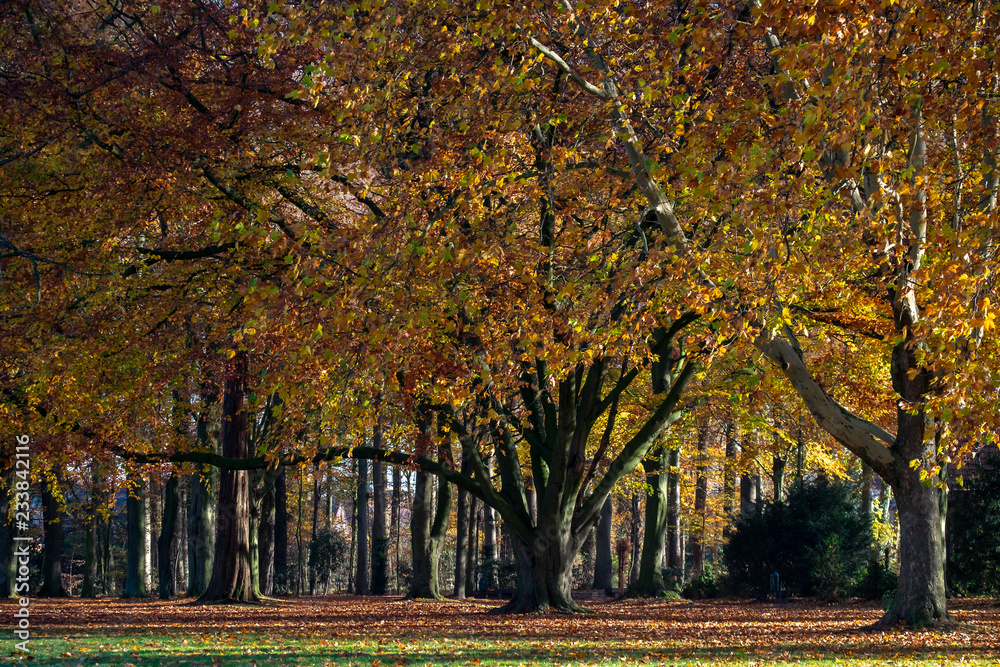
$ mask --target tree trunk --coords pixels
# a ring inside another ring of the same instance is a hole
[[[737,463],[737,451],[736,428],[734,421],[730,420],[726,425],[725,444],[725,455],[723,485],[723,510],[724,516],[723,539],[727,540],[731,534],[732,526],[735,522],[735,494]]]
[[[602,507],[600,520],[596,532],[596,559],[594,571],[593,589],[611,589],[613,585],[612,538],[613,516],[613,502],[610,494]]]
[[[863,463],[861,493],[861,513],[867,526],[871,526],[872,522],[873,496],[873,471],[870,465]]]
[[[2,483],[0,483],[0,598],[7,598],[15,595],[16,575],[18,563],[15,554],[15,527],[13,514],[9,512],[16,503],[16,492],[14,470],[14,463],[11,459],[0,464],[2,472]]]
[[[41,483],[44,526],[44,543],[42,573],[42,586],[39,592],[39,597],[66,597],[67,593],[62,584],[62,571],[61,562],[63,553],[64,523],[60,505],[58,488],[53,488],[60,484],[62,476],[60,471],[55,470],[51,478],[47,476]]]
[[[692,577],[696,578],[700,576],[704,568],[707,518],[708,464],[709,464],[708,449],[710,422],[706,417],[700,426],[697,446],[696,475],[694,513],[697,526],[693,532],[692,557]]]
[[[634,587],[638,580],[640,568],[641,528],[640,516],[641,500],[639,493],[632,494],[631,509],[631,528],[630,532],[631,544],[631,562],[628,580],[628,587]]]
[[[257,581],[253,578],[251,559],[251,515],[250,478],[247,470],[222,470],[219,488],[219,515],[211,579],[200,601],[207,602],[254,602],[260,599]],[[228,365],[223,402],[221,439],[223,457],[243,459],[248,457],[248,414],[245,403],[249,377],[248,357],[246,351],[239,351]]]
[[[683,580],[682,544],[680,494],[680,466],[681,446],[678,444],[668,450],[667,459],[668,496],[667,503],[667,537],[666,541],[667,561],[671,579],[670,586],[679,587]]]
[[[661,567],[664,551],[664,538],[667,521],[667,475],[662,469],[661,458],[666,456],[665,451],[645,458],[644,464],[650,489],[647,495],[645,511],[644,532],[639,574],[633,593],[640,596],[653,597],[659,595],[664,589]]]
[[[385,465],[380,461],[375,460],[372,465],[373,489],[372,545],[371,565],[372,569],[371,586],[371,595],[385,595],[388,591],[389,536],[387,531],[386,516],[386,493],[387,482]],[[381,433],[376,439],[377,447],[381,447]]]
[[[286,593],[289,589],[288,562],[288,514],[287,501],[286,470],[283,465],[279,471],[275,484],[274,559],[274,582],[276,590]]]
[[[390,514],[390,538],[394,555],[393,561],[395,576],[395,592],[401,591],[399,560],[400,542],[400,532],[401,526],[400,515],[402,495],[402,474],[400,466],[394,465],[392,469],[393,488],[392,490]]]
[[[259,588],[262,596],[267,596],[273,595],[275,586],[276,555],[276,489],[278,481],[283,475],[278,475],[273,484],[265,481],[261,505],[258,533],[259,575]]]
[[[316,595],[318,579],[319,574],[316,565],[316,550],[317,546],[316,539],[319,528],[319,511],[321,500],[321,491],[320,476],[318,470],[314,472],[313,482],[311,536],[309,546],[310,555],[309,562],[309,595]],[[365,461],[356,461],[355,466],[362,465]]]
[[[550,609],[565,611],[586,611],[572,599],[572,566],[579,550],[568,537],[569,531],[551,531],[552,540],[535,540],[535,544],[528,544],[517,534],[512,534],[512,543],[518,575],[516,593],[510,603],[494,611],[494,613],[519,613]],[[541,523],[547,523],[544,517],[540,517]]]
[[[164,489],[163,514],[160,533],[157,544],[158,552],[157,564],[158,568],[158,587],[159,599],[164,600],[170,599],[176,596],[177,588],[174,577],[173,556],[175,541],[179,501],[178,493],[179,479],[176,473],[172,473]]]
[[[370,526],[368,500],[368,461],[359,458],[358,462],[357,489],[357,566],[355,582],[356,594],[361,595],[370,595],[369,548],[369,532]]]
[[[175,565],[174,572],[178,595],[182,590],[186,592],[189,586],[188,567],[188,527],[187,514],[189,490],[184,482],[189,480],[182,479],[178,489],[179,495],[179,512],[184,512],[178,518],[178,537],[173,558]]]
[[[463,488],[458,488],[455,565],[454,580],[454,598],[461,599],[466,599],[465,578],[468,557],[469,527],[469,518],[470,494]],[[470,475],[470,468],[467,457],[463,456],[462,474]]]
[[[469,511],[468,536],[467,535],[468,552],[466,563],[466,569],[464,579],[466,596],[470,597],[474,595],[477,588],[476,575],[478,557],[479,537],[478,511],[479,505],[478,499],[470,494]]]
[[[200,471],[193,472],[190,478],[190,488],[188,504],[188,596],[199,597],[205,592],[212,574],[216,533],[216,505],[218,485],[218,472],[216,468],[204,465]],[[196,425],[198,441],[202,450],[212,453],[217,451],[216,439],[209,432],[209,418],[207,413],[199,413]]]
[[[146,547],[147,522],[145,497],[146,493],[145,482],[139,473],[133,470],[130,474],[129,494],[126,501],[127,521],[127,545],[126,578],[122,594],[122,598],[146,598],[149,594],[146,586],[147,578],[145,570],[147,562],[145,551]]]
[[[740,520],[744,520],[752,516],[756,509],[756,488],[754,476],[744,473],[740,477]]]
[[[157,569],[156,537],[160,531],[159,476],[150,478],[146,496],[147,514],[146,533],[145,537],[146,543],[146,590],[151,594],[154,589],[153,582],[153,574]]]

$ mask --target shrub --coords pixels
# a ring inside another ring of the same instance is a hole
[[[948,543],[948,561],[947,572],[950,588],[961,595],[1000,595],[1000,470],[995,457],[990,457],[992,467],[978,469],[968,480],[963,491],[952,495],[950,502],[952,509],[947,523]]]
[[[327,529],[321,529],[316,534],[315,538],[310,541],[309,548],[309,566],[315,570],[317,582],[325,591],[333,574],[339,569],[345,567],[346,558],[349,547],[347,540],[338,532]]]
[[[701,574],[697,577],[691,580],[683,590],[683,597],[689,599],[704,599],[716,597],[718,594],[718,584],[717,575],[714,568],[710,563],[706,563],[703,568]]]
[[[872,532],[861,517],[859,508],[847,485],[820,479],[792,490],[786,502],[766,505],[764,511],[747,517],[738,525],[724,551],[724,560],[728,573],[724,585],[731,594],[765,599],[768,593],[772,573],[779,573],[784,594],[818,596],[831,599],[856,592],[872,553]]]

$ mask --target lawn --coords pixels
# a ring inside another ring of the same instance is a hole
[[[8,628],[0,663],[29,662],[34,665],[468,665],[620,665],[627,662],[654,665],[722,664],[735,665],[811,664],[816,665],[1000,664],[1000,607],[988,600],[952,600],[951,610],[960,627],[952,631],[872,632],[861,629],[881,616],[881,607],[864,601],[831,605],[794,601],[785,605],[733,601],[677,602],[629,600],[593,602],[590,615],[542,614],[504,617],[485,614],[496,601],[413,602],[390,598],[330,597],[277,599],[258,606],[198,606],[188,600],[137,602],[117,600],[31,600],[32,639],[29,656],[15,653],[13,634]],[[15,606],[8,601],[0,605],[4,618],[11,619]]]

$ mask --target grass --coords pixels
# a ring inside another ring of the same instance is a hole
[[[783,605],[744,602],[628,601],[592,603],[595,614],[581,616],[542,614],[501,617],[485,615],[496,601],[442,602],[408,602],[395,599],[331,596],[319,598],[287,598],[252,607],[233,606],[213,607],[189,605],[187,601],[33,600],[30,654],[17,654],[11,632],[0,650],[0,664],[69,665],[355,665],[373,666],[404,665],[690,665],[701,664],[750,665],[1000,665],[1000,610],[991,601],[954,601],[952,614],[964,625],[951,632],[869,632],[860,629],[880,616],[878,605],[858,602],[835,605],[799,602]],[[15,606],[0,603],[0,615],[10,619]]]

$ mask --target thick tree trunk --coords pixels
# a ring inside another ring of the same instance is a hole
[[[122,598],[147,598],[149,593],[146,587],[147,578],[146,567],[147,563],[146,550],[147,519],[146,512],[147,505],[145,501],[146,491],[144,479],[134,470],[130,475],[129,494],[126,501],[127,521],[127,543],[126,578],[122,594]]]
[[[755,478],[751,474],[743,473],[740,477],[740,520],[745,520],[752,516],[756,511],[757,504]]]
[[[667,557],[667,563],[671,579],[670,586],[679,587],[683,580],[682,544],[681,523],[680,490],[680,467],[681,445],[668,449],[667,460],[668,469],[667,474],[668,484],[666,541]]]
[[[639,576],[632,592],[640,596],[658,596],[664,589],[661,567],[664,551],[664,538],[667,521],[667,474],[662,469],[661,456],[665,457],[665,452],[648,457],[644,462],[644,467],[647,473],[647,482],[651,487],[646,500],[643,543],[640,564]]]
[[[174,570],[175,581],[178,593],[186,592],[189,586],[188,569],[188,528],[187,513],[189,492],[187,486],[184,482],[189,480],[182,479],[178,489],[179,497],[179,510],[182,514],[178,518],[178,538],[175,546],[174,561],[175,565]]]
[[[388,591],[389,536],[387,531],[386,516],[386,468],[382,462],[377,460],[372,462],[373,492],[373,499],[371,577],[371,595],[385,595]],[[376,447],[381,447],[381,434],[376,441]]]
[[[251,560],[251,505],[249,472],[245,470],[224,470],[220,476],[218,525],[213,562],[212,575],[201,602],[254,602],[260,599],[257,583],[253,576]],[[248,358],[245,351],[237,352],[228,367],[223,401],[221,441],[223,457],[242,459],[248,457],[248,415],[245,402],[249,378]]]
[[[408,598],[439,598],[437,570],[437,557],[440,553],[433,548],[431,536],[433,516],[433,487],[434,477],[428,473],[417,470],[411,518],[412,579]]]
[[[276,522],[276,494],[277,478],[274,483],[269,483],[265,480],[263,495],[261,499],[261,508],[258,531],[259,577],[259,588],[262,595],[267,596],[273,595],[275,586]]]
[[[369,532],[370,528],[368,498],[368,461],[359,458],[358,462],[357,489],[357,565],[355,581],[356,594],[361,595],[370,595],[369,549]]]
[[[549,530],[542,529],[551,539],[535,539],[530,545],[518,534],[512,533],[512,545],[518,574],[515,595],[509,603],[497,609],[492,613],[513,613],[534,612],[549,609],[571,612],[587,611],[575,602],[571,597],[573,563],[579,550],[570,536],[570,530],[560,530],[557,522],[552,518],[540,517],[541,524],[548,524]]]
[[[287,592],[289,588],[288,565],[288,514],[287,501],[286,470],[283,465],[279,470],[275,485],[274,556],[274,582],[276,590],[283,592]]]
[[[600,520],[596,532],[596,560],[594,570],[593,589],[611,589],[613,585],[612,538],[613,516],[613,502],[610,494],[602,507]]]
[[[173,560],[179,503],[179,478],[176,473],[172,473],[164,489],[163,514],[160,533],[157,544],[158,552],[157,562],[159,579],[158,588],[159,599],[166,600],[175,597],[177,592],[177,587],[174,577]]]

